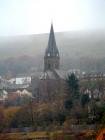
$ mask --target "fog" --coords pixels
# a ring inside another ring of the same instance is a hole
[[[4,1],[0,0],[0,36],[20,35],[27,34],[31,34],[48,33],[50,27],[51,21],[53,21],[55,32],[65,31],[84,30],[101,29],[105,29],[105,15],[104,17],[105,9],[105,0],[54,0],[14,0],[6,0]]]
[[[81,31],[65,32],[61,32],[55,33],[56,41],[60,53],[60,57],[61,69],[62,69],[66,70],[74,68],[79,68],[83,71],[99,71],[104,72],[105,53],[105,31],[103,30],[95,30],[91,31],[89,30],[87,31]],[[42,71],[43,69],[44,55],[48,42],[48,38],[49,34],[41,34],[37,35],[26,35],[5,37],[1,37],[0,40],[0,47],[1,45],[0,54],[0,66],[1,74],[8,72],[6,71],[11,71],[16,74],[24,72],[29,72],[34,66],[34,68]]]
[[[104,71],[105,53],[105,15],[104,17],[105,9],[105,0],[45,0],[7,0],[3,1],[1,0],[0,3],[0,75],[7,73],[9,71],[13,73],[13,74],[25,72],[29,72],[32,67],[39,70],[43,70],[43,59],[46,47],[47,47],[49,31],[52,21],[53,23],[57,45],[60,53],[61,63],[61,68],[67,70],[73,68],[79,68],[82,70],[89,71],[93,70],[94,71]]]

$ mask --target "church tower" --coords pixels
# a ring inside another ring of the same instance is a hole
[[[59,69],[60,58],[58,49],[56,43],[55,37],[54,33],[53,24],[51,24],[50,35],[49,36],[48,45],[45,52],[44,61],[44,71],[50,70]]]

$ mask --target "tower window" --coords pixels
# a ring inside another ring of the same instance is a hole
[[[50,56],[50,53],[48,53],[47,56]]]
[[[59,56],[58,52],[56,55],[57,56]]]
[[[50,63],[49,65],[48,63],[48,69],[52,68],[51,67]]]

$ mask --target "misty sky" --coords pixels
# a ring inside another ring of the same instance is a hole
[[[49,32],[50,24],[51,24],[51,20],[53,20],[54,28],[56,32],[61,31],[81,30],[96,29],[104,29],[105,31],[105,0],[0,0],[0,36],[9,35],[30,34],[44,33]]]

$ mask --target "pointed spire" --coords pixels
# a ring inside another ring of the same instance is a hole
[[[49,34],[48,46],[45,53],[44,62],[44,71],[50,70],[59,69],[60,61],[59,53],[58,49],[56,45],[56,42],[54,32],[53,25],[51,22],[50,36]]]
[[[51,25],[53,25],[53,19],[51,19]]]
[[[54,56],[59,55],[59,54],[56,44],[55,35],[54,34],[53,23],[51,23],[50,35],[49,36],[48,46],[46,50],[46,54],[44,55],[50,54],[50,56]]]

